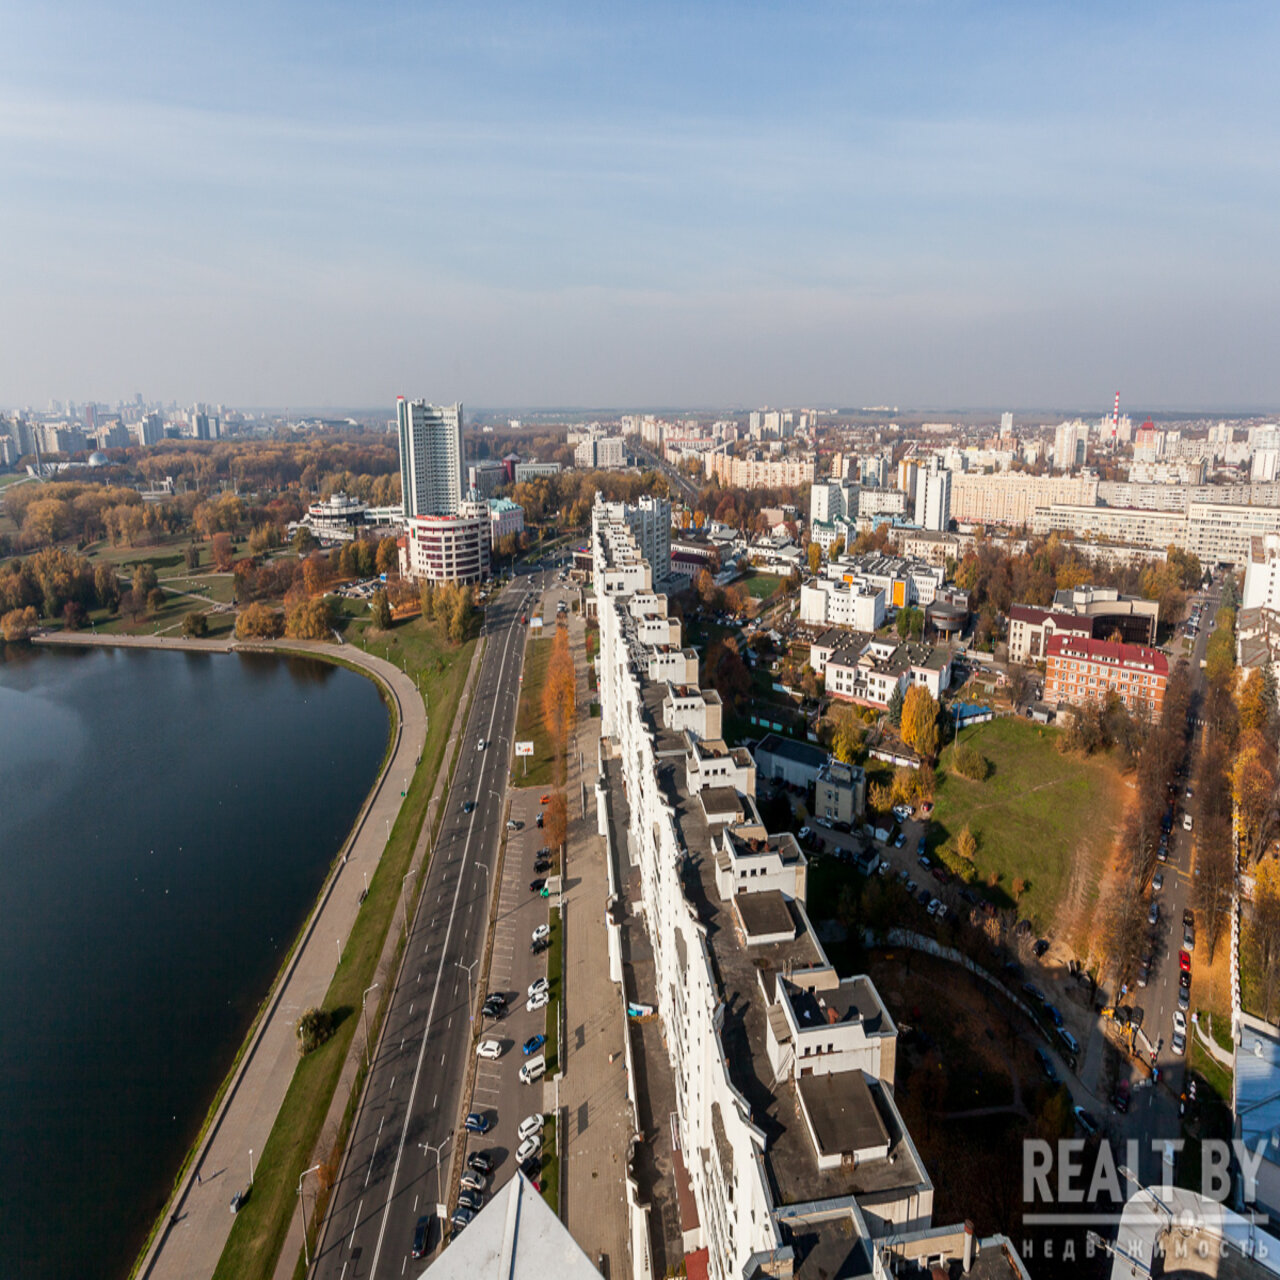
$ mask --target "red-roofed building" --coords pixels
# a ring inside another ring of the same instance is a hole
[[[1064,703],[1079,706],[1104,700],[1110,691],[1116,691],[1130,712],[1146,712],[1154,721],[1161,715],[1169,668],[1166,655],[1150,647],[1071,636],[1057,635],[1048,640],[1044,700],[1052,705]]]
[[[1055,635],[1068,634],[1086,638],[1092,636],[1092,623],[1090,619],[1066,612],[1018,604],[1014,604],[1009,611],[1008,649],[1010,662],[1033,663],[1046,658],[1048,641]]]

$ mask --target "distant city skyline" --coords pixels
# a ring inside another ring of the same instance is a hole
[[[398,394],[511,407],[809,405],[1054,406],[1101,414],[1119,387],[1124,409],[1247,412],[1280,405],[1280,251],[1273,235],[1280,125],[1270,94],[1280,12],[1268,5],[931,5],[797,9],[779,4],[618,8],[386,6],[177,9],[145,2],[123,11],[79,4],[9,12],[0,96],[1,401],[171,399],[240,405],[389,406]]]

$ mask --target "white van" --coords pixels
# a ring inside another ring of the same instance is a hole
[[[1191,814],[1184,814],[1183,822],[1184,830],[1189,831],[1193,830],[1193,818]]]
[[[519,1077],[522,1083],[531,1084],[544,1076],[546,1070],[545,1055],[539,1054],[530,1059],[522,1065],[519,1071]]]

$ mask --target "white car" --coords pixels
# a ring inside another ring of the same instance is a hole
[[[522,1164],[526,1160],[540,1151],[541,1147],[540,1137],[536,1136],[527,1139],[521,1143],[516,1152],[516,1159],[518,1164]]]
[[[477,746],[477,750],[482,751],[486,749],[487,745],[486,739],[482,738],[478,742]]]
[[[526,1004],[526,1010],[532,1013],[545,1007],[549,1002],[549,991],[540,991],[528,1000]]]
[[[531,937],[533,944],[549,939],[550,931],[549,925],[543,924],[533,930]]]
[[[1185,1035],[1187,1025],[1185,1014],[1180,1010],[1173,1011],[1173,1025],[1175,1034]]]
[[[495,1060],[501,1056],[502,1050],[501,1044],[497,1040],[489,1039],[481,1041],[477,1047],[477,1056],[484,1059]]]
[[[528,997],[532,998],[542,992],[549,992],[549,984],[548,979],[544,977],[540,977],[530,984],[527,993]]]
[[[518,1140],[522,1142],[542,1133],[544,1121],[542,1114],[532,1114],[521,1121],[517,1131]]]
[[[910,807],[903,804],[895,805],[892,811],[899,821],[906,821],[911,817],[912,811]]]

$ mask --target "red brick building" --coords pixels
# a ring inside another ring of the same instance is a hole
[[[1154,721],[1160,718],[1169,669],[1166,656],[1158,650],[1144,646],[1097,640],[1069,635],[1055,635],[1048,640],[1044,700],[1051,705],[1062,703],[1080,706],[1103,700],[1114,689],[1131,712],[1145,711]]]

